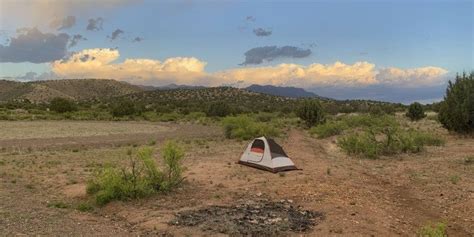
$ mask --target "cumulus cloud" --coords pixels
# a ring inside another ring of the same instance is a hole
[[[102,17],[99,17],[95,18],[90,18],[88,21],[88,25],[86,26],[86,30],[91,31],[98,31],[103,29],[103,25],[104,19]]]
[[[366,88],[372,86],[377,86],[381,88],[395,87],[400,88],[409,88],[442,83],[447,72],[444,68],[433,67],[427,67],[408,69],[391,68],[378,70],[375,64],[367,62],[356,62],[352,64],[346,64],[338,61],[332,64],[322,64],[316,63],[306,66],[295,64],[281,64],[274,66],[232,69],[209,73],[205,71],[206,62],[192,57],[183,57],[169,58],[163,61],[151,59],[126,59],[122,62],[115,62],[120,56],[119,51],[115,49],[88,49],[74,54],[69,58],[52,62],[52,71],[59,76],[66,78],[108,78],[122,80],[137,84],[156,85],[163,85],[171,83],[194,85],[214,86],[227,85],[236,85],[243,87],[253,84],[284,86],[295,86],[305,88],[323,87],[356,88]]]
[[[60,19],[62,18],[57,18],[50,23],[50,27],[54,29],[60,30],[67,29],[73,27],[76,23],[76,17],[74,16],[67,16],[67,17]]]
[[[232,69],[216,73],[219,78],[223,78],[226,81],[241,81],[243,85],[255,84],[287,86],[296,86],[305,88],[316,85],[321,86],[340,85],[349,86],[359,86],[368,85],[376,83],[375,78],[375,65],[367,62],[359,62],[349,65],[339,62],[332,64],[313,64],[305,66],[294,64],[280,64],[275,66],[248,68]]]
[[[62,33],[58,34],[48,33],[43,33],[36,28],[24,28],[17,31],[17,36],[10,39],[9,45],[0,45],[0,62],[14,62],[12,63],[24,62],[41,63],[54,61],[65,57],[67,53],[67,45],[70,38],[68,34]]]
[[[412,87],[416,87],[428,85],[437,85],[442,84],[446,82],[446,78],[445,78],[440,75],[445,75],[448,71],[442,68],[436,67],[425,67],[410,69],[403,70],[398,68],[391,67],[389,68],[384,68],[379,71],[376,78],[381,84],[397,86]]]
[[[115,49],[89,49],[73,54],[70,58],[63,60],[59,60],[52,63],[52,71],[59,76],[73,78],[109,78],[128,81],[143,84],[165,84],[173,82],[183,84],[191,84],[198,83],[197,80],[204,76],[204,68],[206,63],[192,57],[180,57],[170,58],[163,61],[148,59],[127,59],[123,62],[119,63],[114,63],[120,56],[119,51]]]
[[[277,58],[301,58],[308,57],[312,53],[310,49],[302,49],[292,46],[285,46],[281,47],[273,46],[266,46],[262,47],[258,47],[248,50],[245,54],[245,61],[239,65],[260,64],[266,61],[271,61]]]
[[[119,37],[120,35],[124,34],[124,31],[120,29],[115,29],[117,30],[113,31],[111,35],[107,37],[110,38],[111,41],[113,41]]]
[[[87,40],[88,39],[83,36],[79,34],[74,34],[76,35],[73,35],[68,46],[68,48],[70,48],[76,46],[79,41]]]
[[[253,32],[256,36],[261,37],[270,36],[272,34],[272,30],[268,29],[259,28],[255,28],[253,31]]]

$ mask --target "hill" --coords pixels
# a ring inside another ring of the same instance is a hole
[[[143,89],[137,86],[115,80],[95,79],[65,79],[63,80],[35,81],[33,82],[20,82],[1,80],[0,83],[0,101],[6,101],[26,99],[33,102],[46,102],[56,97],[60,97],[75,100],[80,100],[103,99],[111,97],[124,95],[143,91]]]
[[[258,85],[254,84],[246,88],[247,90],[255,92],[267,94],[271,95],[288,97],[297,98],[322,98],[314,93],[310,92],[309,92],[301,88],[291,87],[281,87],[269,85]]]
[[[137,103],[143,104],[149,107],[154,107],[166,110],[178,107],[190,111],[203,111],[209,104],[217,101],[226,103],[239,111],[245,112],[260,111],[283,111],[286,109],[290,110],[296,101],[296,99],[287,97],[276,96],[249,91],[250,90],[228,87],[211,87],[211,88],[175,89],[147,91],[121,96],[125,99],[129,99]]]

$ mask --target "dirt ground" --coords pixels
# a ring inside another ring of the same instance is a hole
[[[94,125],[94,132],[80,130],[87,129],[88,122],[67,122],[57,121],[52,123],[38,122],[0,122],[0,128],[9,128],[0,132],[0,235],[110,236],[151,235],[174,236],[226,236],[218,231],[198,225],[183,226],[171,224],[179,213],[218,206],[227,207],[251,201],[267,200],[271,202],[285,201],[304,210],[321,213],[324,217],[308,230],[301,232],[288,231],[283,235],[330,236],[414,236],[420,227],[429,223],[446,222],[449,236],[474,236],[474,165],[463,161],[468,155],[474,155],[474,139],[452,136],[438,127],[434,128],[448,141],[443,147],[428,147],[426,151],[418,154],[400,155],[373,160],[350,157],[340,151],[335,142],[335,138],[321,139],[312,138],[303,130],[293,129],[288,132],[286,137],[277,140],[301,170],[275,174],[235,164],[247,143],[224,139],[221,130],[216,127],[187,124],[118,122],[110,122],[104,126]],[[182,142],[187,152],[184,164],[187,168],[185,173],[186,181],[182,187],[171,193],[129,202],[114,202],[103,207],[84,212],[77,210],[76,206],[88,198],[85,192],[85,184],[98,164],[124,162],[127,148],[150,143],[156,148],[156,157],[159,158],[159,148],[164,139],[176,139]],[[423,121],[412,126],[424,128],[431,125],[432,121]],[[54,128],[69,127],[62,133],[58,133]],[[14,131],[30,131],[18,133]]]

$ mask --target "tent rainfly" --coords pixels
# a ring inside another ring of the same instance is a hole
[[[273,139],[262,137],[260,137],[255,139],[249,144],[244,152],[241,157],[238,163],[244,165],[250,166],[256,168],[266,170],[275,173],[283,171],[295,170],[297,169],[291,159],[287,155],[281,146],[276,143]]]

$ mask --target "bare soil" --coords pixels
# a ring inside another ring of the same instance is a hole
[[[421,226],[435,222],[446,222],[449,236],[474,236],[474,165],[464,162],[465,157],[474,155],[474,139],[454,136],[425,120],[409,125],[435,131],[448,140],[444,147],[429,147],[422,153],[400,155],[373,160],[351,157],[341,152],[335,142],[335,138],[317,139],[310,137],[305,131],[294,129],[288,132],[286,137],[277,140],[301,170],[275,174],[235,164],[247,143],[224,139],[219,128],[189,124],[149,123],[160,128],[154,131],[143,133],[128,122],[113,122],[109,126],[125,126],[131,132],[76,136],[72,134],[44,137],[35,133],[35,129],[31,127],[31,135],[18,137],[0,135],[0,230],[1,236],[24,235],[47,235],[120,236],[143,235],[184,236],[201,236],[255,234],[262,232],[241,232],[235,224],[223,229],[215,229],[223,224],[219,218],[207,218],[215,221],[216,225],[201,223],[194,225],[180,225],[170,224],[184,213],[199,213],[203,210],[209,210],[214,216],[222,211],[228,213],[225,223],[234,223],[237,213],[246,216],[246,212],[255,208],[254,204],[264,200],[272,205],[284,200],[299,210],[323,214],[324,218],[313,218],[315,223],[303,231],[276,227],[275,232],[282,235],[333,236],[414,236]],[[77,209],[78,205],[90,200],[85,191],[85,185],[96,167],[102,164],[126,162],[126,149],[156,141],[156,158],[159,158],[159,147],[165,139],[176,139],[182,142],[187,152],[184,164],[187,168],[185,173],[186,182],[175,192],[127,202],[113,202],[101,208],[96,207],[84,212]],[[37,126],[67,126],[59,121],[48,125],[36,122]],[[14,130],[17,125],[10,121],[8,125]],[[263,225],[264,230],[270,226]]]

